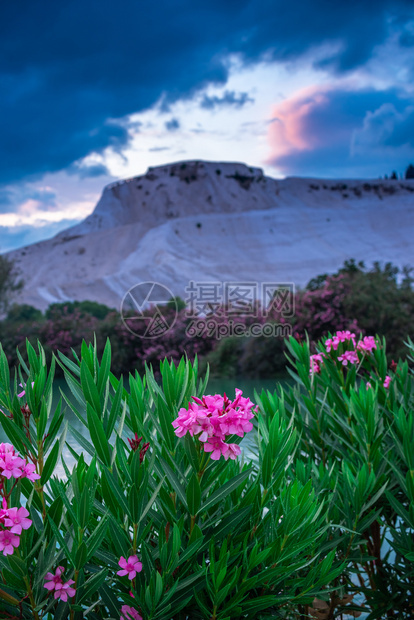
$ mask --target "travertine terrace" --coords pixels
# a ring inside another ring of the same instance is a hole
[[[350,258],[365,261],[368,266],[374,261],[391,261],[400,266],[414,263],[413,235],[414,229],[414,181],[384,180],[329,180],[298,178],[277,180],[264,176],[262,170],[237,163],[186,161],[149,169],[146,174],[112,184],[106,187],[93,213],[82,222],[60,233],[54,238],[9,253],[21,270],[26,284],[19,300],[45,309],[51,302],[92,299],[117,308],[128,289],[141,281],[157,281],[169,287],[174,293],[183,296],[189,281],[293,282],[303,287],[309,279],[321,273],[334,271]]]

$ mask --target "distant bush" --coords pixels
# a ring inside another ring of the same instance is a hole
[[[220,341],[208,355],[205,360],[205,365],[209,364],[212,377],[235,377],[243,375],[240,365],[240,362],[243,352],[245,344],[244,340],[238,337],[228,337]]]
[[[79,302],[80,301],[57,303],[51,304],[45,314],[47,319],[51,319],[70,314],[77,310],[83,315],[88,314],[99,319],[104,319],[112,310],[112,309],[102,304],[92,301],[86,300]]]
[[[382,267],[379,263],[375,263],[372,269],[368,270],[362,262],[357,263],[353,260],[345,262],[344,266],[336,274],[320,276],[310,281],[306,291],[300,292],[296,296],[295,319],[295,329],[301,337],[307,331],[313,341],[319,339],[337,327],[363,333],[377,333],[387,338],[388,356],[397,358],[403,354],[404,348],[403,344],[407,337],[413,333],[414,309],[414,293],[412,285],[413,281],[408,268],[401,270],[389,263]]]
[[[109,336],[112,346],[112,369],[114,373],[144,372],[146,363],[152,363],[155,369],[164,357],[178,362],[185,353],[191,361],[197,355],[203,368],[209,362],[211,374],[223,377],[272,377],[285,372],[284,337],[271,337],[227,336],[220,339],[207,328],[209,319],[205,319],[205,330],[202,319],[196,321],[197,329],[191,331],[191,319],[186,316],[185,301],[175,296],[167,305],[170,325],[178,308],[178,314],[174,326],[156,339],[145,339],[130,332],[123,322],[118,312],[98,303],[89,301],[52,304],[43,316],[37,309],[27,305],[13,305],[4,321],[0,321],[0,337],[10,364],[17,364],[16,347],[24,347],[26,336],[33,345],[37,339],[43,344],[48,360],[57,348],[70,357],[72,348],[79,355],[82,338],[90,342],[96,337],[98,352],[102,352],[105,341]],[[413,335],[414,315],[414,294],[410,269],[400,270],[389,263],[382,267],[376,262],[371,270],[354,261],[348,261],[337,273],[320,275],[310,281],[306,289],[297,291],[295,298],[295,312],[290,322],[293,335],[302,342],[308,336],[311,344],[337,329],[351,331],[357,334],[375,333],[387,337],[387,355],[389,362],[404,355],[404,340]],[[258,309],[259,317],[239,316],[236,321],[246,326],[255,323],[286,323],[286,319],[273,310],[269,317],[261,317]],[[228,325],[230,321],[224,308],[220,322]],[[154,310],[149,309],[146,315],[153,316]]]
[[[186,308],[186,304],[184,300],[179,296],[175,296],[170,299],[167,303],[167,305],[171,308],[175,308],[179,311],[181,311],[185,309]]]
[[[18,305],[20,304],[13,304],[10,309],[7,315],[7,320],[12,322],[33,321],[41,321],[43,317],[42,312],[38,309],[30,305],[26,304]]]

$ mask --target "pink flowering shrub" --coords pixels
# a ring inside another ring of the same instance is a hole
[[[97,345],[83,344],[73,360],[62,354],[49,365],[43,349],[34,350],[29,343],[15,378],[11,380],[7,359],[0,345],[0,403],[3,441],[0,445],[0,617],[23,620],[79,620],[83,616],[96,620],[260,619],[265,616],[314,617],[324,608],[337,617],[342,613],[357,613],[360,599],[369,613],[393,609],[403,620],[410,619],[411,608],[403,602],[404,593],[411,592],[413,546],[411,516],[414,512],[414,498],[411,485],[414,393],[407,363],[387,361],[384,342],[341,326],[314,345],[292,339],[287,343],[295,387],[278,385],[274,393],[264,391],[252,401],[236,388],[234,397],[208,393],[208,377],[200,377],[198,360],[162,361],[156,373],[151,367],[119,379],[111,372],[111,348],[108,342],[101,357]],[[60,364],[72,397],[54,398],[54,364]],[[399,559],[395,568],[380,544],[388,539]],[[78,422],[72,425],[68,407]]]
[[[373,352],[379,348],[374,336],[366,336],[362,337],[357,341],[355,333],[348,330],[342,331],[338,330],[336,334],[327,338],[322,341],[322,346],[324,351],[309,356],[309,375],[314,375],[321,374],[324,364],[328,359],[344,367],[362,367],[362,372],[367,371],[373,364],[369,361],[373,356]],[[383,380],[383,387],[387,389],[390,385],[392,376],[386,375]],[[368,381],[366,385],[367,390],[373,385]]]
[[[317,353],[311,354],[309,344],[289,339],[289,354],[293,367],[292,373],[305,395],[302,399],[294,388],[283,388],[273,402],[287,409],[300,436],[300,458],[294,471],[301,472],[301,480],[311,479],[317,486],[319,497],[329,501],[328,521],[353,531],[350,538],[343,534],[337,537],[336,556],[345,560],[355,547],[358,556],[354,564],[358,582],[348,573],[348,596],[338,591],[326,602],[317,597],[307,611],[312,617],[333,610],[356,597],[352,604],[355,611],[368,613],[370,618],[395,617],[409,619],[413,616],[410,598],[414,595],[411,558],[414,551],[413,523],[409,513],[414,514],[414,489],[412,485],[414,428],[413,411],[413,393],[414,381],[407,362],[388,362],[384,339],[372,336],[360,336],[349,330],[339,330],[316,343]],[[409,359],[413,360],[414,344],[408,337]],[[270,399],[262,397],[263,402],[270,403]],[[346,583],[347,579],[343,574],[341,583]]]

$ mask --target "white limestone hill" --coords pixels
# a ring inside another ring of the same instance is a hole
[[[169,287],[174,294],[184,297],[189,282],[292,282],[301,287],[318,274],[336,271],[346,259],[354,258],[370,265],[375,261],[390,261],[399,266],[414,265],[414,180],[327,180],[300,178],[277,180],[264,176],[262,170],[237,163],[187,161],[148,169],[147,174],[107,185],[93,213],[82,222],[60,233],[53,238],[8,253],[24,275],[25,287],[17,301],[44,309],[51,303],[69,300],[94,300],[117,308],[128,289],[140,282],[155,281]]]

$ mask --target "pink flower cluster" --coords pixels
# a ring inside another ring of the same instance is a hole
[[[243,398],[241,389],[235,389],[236,397],[234,401],[230,401],[226,395],[207,395],[202,398],[192,397],[195,402],[189,404],[188,409],[183,408],[179,410],[177,419],[172,422],[176,436],[183,437],[188,431],[191,436],[198,435],[198,439],[202,442],[206,453],[211,452],[211,459],[218,461],[222,455],[226,460],[230,459],[234,460],[241,452],[240,447],[236,444],[225,443],[226,436],[234,434],[242,437],[254,427],[250,421],[258,409],[249,398]]]
[[[350,343],[352,347],[352,350],[346,350],[337,357],[337,361],[341,362],[343,366],[347,366],[349,364],[358,364],[359,360],[357,351],[361,351],[369,353],[376,347],[375,338],[371,336],[365,337],[356,344],[355,334],[349,330],[344,330],[342,331],[337,331],[335,335],[331,338],[327,338],[324,343],[327,352],[336,351],[341,343]],[[311,375],[320,373],[325,355],[324,353],[318,353],[310,356],[310,373]]]
[[[27,530],[31,526],[32,522],[28,517],[30,512],[24,507],[8,507],[7,496],[5,492],[5,480],[16,479],[26,477],[32,481],[41,477],[35,471],[35,466],[28,463],[16,453],[13,445],[8,443],[0,443],[0,492],[3,496],[0,512],[0,550],[4,556],[13,554],[15,549],[20,545],[20,536],[23,530]]]
[[[2,551],[4,556],[14,554],[14,549],[18,547],[20,543],[20,537],[22,530],[26,530],[31,526],[32,522],[28,517],[30,512],[25,508],[7,508],[7,500],[3,498],[2,503],[2,507],[0,510],[0,525],[2,529],[0,531],[0,551]]]
[[[27,463],[23,458],[19,457],[14,448],[13,445],[6,443],[0,443],[0,477],[2,476],[8,479],[12,478],[23,478],[25,477],[32,481],[41,478],[35,471],[35,465]]]
[[[327,352],[336,351],[341,343],[351,343],[351,350],[345,350],[341,349],[342,353],[335,358],[344,366],[351,364],[358,364],[360,360],[357,353],[367,354],[371,354],[374,349],[377,349],[377,344],[374,336],[365,336],[356,344],[355,334],[347,330],[342,331],[337,331],[335,336],[326,339],[324,343]],[[324,358],[328,356],[321,352],[310,356],[310,375],[320,374],[323,364]],[[386,375],[383,385],[386,389],[390,387],[391,377]],[[397,366],[393,361],[390,368],[395,371]],[[366,386],[367,390],[372,387],[371,383],[367,381]]]
[[[310,374],[314,374],[314,373],[318,374],[321,372],[321,368],[323,361],[324,355],[323,353],[319,353],[310,356]]]
[[[325,346],[328,353],[332,349],[336,351],[340,343],[348,341],[352,341],[355,347],[355,333],[351,333],[348,329],[343,331],[337,331],[336,335],[331,338],[325,340]]]
[[[373,350],[377,348],[376,341],[375,343],[375,338],[372,336],[365,336],[363,339],[358,342],[357,349],[361,351],[363,351],[367,353],[371,353],[372,351]]]
[[[348,362],[352,364],[358,364],[359,360],[357,353],[354,351],[345,351],[342,355],[338,356],[338,361],[342,362],[342,365],[347,366]]]
[[[388,375],[386,375],[383,385],[384,388],[387,389],[389,388],[391,381],[391,377]],[[372,388],[372,386],[370,382],[367,382],[366,385],[366,389]]]
[[[68,598],[74,597],[76,593],[76,589],[71,586],[76,582],[74,580],[70,579],[64,583],[62,577],[62,575],[65,569],[61,565],[56,569],[55,574],[48,572],[45,577],[45,582],[44,587],[51,593],[54,589],[54,598],[67,602]]]

